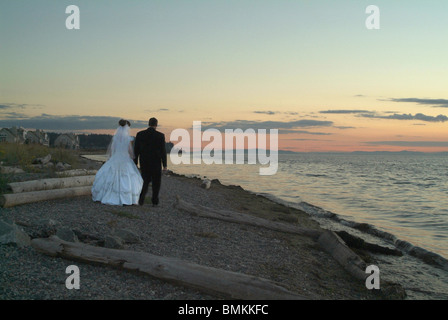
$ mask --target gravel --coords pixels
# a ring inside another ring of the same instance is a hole
[[[156,255],[178,258],[203,265],[262,277],[276,282],[289,290],[313,299],[374,299],[378,298],[361,283],[354,279],[310,239],[238,224],[190,215],[174,207],[176,195],[187,201],[219,209],[238,210],[243,205],[250,208],[250,202],[241,203],[239,196],[244,195],[247,199],[247,192],[239,188],[225,187],[214,181],[208,190],[201,188],[201,180],[173,175],[163,175],[160,205],[153,208],[149,200],[144,206],[108,206],[93,202],[90,197],[83,197],[46,201],[9,208],[0,208],[0,219],[11,219],[32,237],[47,236],[56,230],[64,228],[73,230],[80,240],[91,244],[100,245],[106,238],[114,235],[121,229],[129,230],[140,239],[135,243],[124,242],[123,249],[150,253]],[[39,253],[31,247],[19,247],[12,245],[0,245],[0,300],[27,300],[31,299],[48,300],[103,299],[110,300],[140,299],[151,300],[212,300],[225,298],[163,281],[146,275],[115,268],[52,257]],[[80,289],[67,290],[65,283],[68,276],[65,271],[70,264],[80,268]],[[51,221],[55,224],[50,231],[44,228],[45,221]],[[254,195],[252,201],[261,201]]]

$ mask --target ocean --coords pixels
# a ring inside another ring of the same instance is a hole
[[[259,176],[259,165],[242,164],[198,165],[191,164],[169,165],[170,169],[177,173],[218,180],[223,184],[238,185],[249,191],[264,195],[274,200],[305,211],[324,227],[337,231],[344,230],[362,237],[367,241],[402,250],[406,254],[402,257],[376,256],[377,260],[382,261],[384,266],[379,266],[381,273],[387,278],[402,284],[410,298],[419,299],[448,299],[448,155],[441,153],[437,154],[415,153],[299,153],[295,154],[280,154],[277,174],[270,176]],[[352,227],[361,223],[369,226],[362,232]]]
[[[259,165],[243,164],[185,164],[175,165],[168,161],[168,168],[178,174],[218,180],[225,185],[238,185],[251,192],[263,195],[273,200],[305,211],[323,227],[336,231],[343,230],[361,237],[367,241],[391,248],[398,248],[404,253],[402,257],[373,254],[383,279],[400,283],[405,289],[409,299],[448,299],[448,154],[409,153],[309,153],[279,154],[278,172],[274,175],[268,176],[259,175]]]

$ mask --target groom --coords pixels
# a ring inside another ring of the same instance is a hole
[[[151,118],[149,121],[149,128],[145,130],[138,132],[135,140],[134,151],[135,156],[134,161],[137,166],[139,157],[140,159],[140,168],[143,180],[143,185],[139,200],[139,205],[143,205],[150,181],[152,183],[152,202],[153,206],[158,205],[159,201],[158,195],[160,190],[161,182],[162,170],[161,166],[163,165],[163,170],[167,170],[167,157],[165,145],[165,138],[164,134],[156,130],[159,121],[155,118]]]

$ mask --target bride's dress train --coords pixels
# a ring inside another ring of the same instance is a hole
[[[131,142],[133,138],[129,136],[120,136],[116,134],[113,139],[111,149],[111,156],[97,172],[92,188],[92,199],[108,205],[129,205],[138,204],[140,194],[143,184],[143,180],[137,167],[131,157],[133,157]]]

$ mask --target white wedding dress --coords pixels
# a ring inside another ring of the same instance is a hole
[[[92,199],[108,205],[129,205],[138,204],[140,194],[143,184],[143,180],[139,171],[133,160],[134,156],[131,142],[134,138],[129,135],[129,125],[124,126],[120,126],[113,137],[108,152],[109,158],[98,171],[95,177],[92,189]]]

